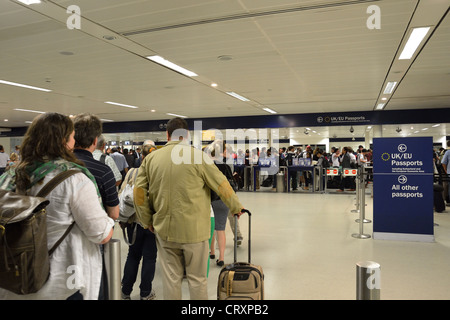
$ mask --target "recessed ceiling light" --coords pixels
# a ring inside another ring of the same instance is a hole
[[[272,114],[276,114],[277,112],[269,108],[263,108],[263,110]]]
[[[388,99],[385,97],[384,97],[380,100],[385,101]]]
[[[156,112],[156,110],[154,109],[152,109],[151,112]]]
[[[422,41],[424,39],[430,28],[431,27],[421,27],[419,28],[414,28],[410,35],[410,36],[402,52],[399,57],[400,60],[409,59],[412,57]]]
[[[23,84],[13,82],[2,80],[0,80],[0,84],[4,84],[14,86],[21,87],[25,88],[30,89],[47,92],[53,91],[52,90],[36,87]]]
[[[6,122],[10,121],[8,119],[4,119],[5,123]]]
[[[397,83],[398,82],[388,82],[385,88],[384,93],[385,94],[391,94],[393,91]]]
[[[385,104],[386,103],[381,103],[376,106],[376,110],[382,110],[384,108]]]
[[[211,85],[212,87],[216,87],[219,85],[216,83],[212,83]]]
[[[41,0],[16,0],[19,2],[23,3],[27,5],[33,4],[37,4],[41,3]]]
[[[40,111],[27,109],[21,109],[17,108],[12,110],[24,112],[38,113],[42,114],[46,113],[44,111]]]
[[[226,92],[226,94],[227,94],[238,99],[242,101],[250,101],[250,100],[234,92]]]
[[[114,122],[114,120],[106,119],[100,119],[101,121],[106,122]]]
[[[173,70],[183,74],[187,76],[192,77],[198,76],[197,74],[178,65],[165,59],[160,56],[156,55],[154,56],[148,56],[147,59],[167,67]]]
[[[139,108],[136,106],[130,105],[119,103],[107,101],[107,102],[104,103],[108,104],[115,105],[123,107],[132,108]]]
[[[187,118],[187,116],[181,115],[170,113],[165,113],[168,115],[176,117]]]
[[[440,124],[436,124],[431,127],[436,127],[440,126]]]

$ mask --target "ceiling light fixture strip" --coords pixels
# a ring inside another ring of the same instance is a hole
[[[52,90],[47,89],[33,86],[17,83],[4,80],[0,80],[0,84],[2,84],[14,86],[19,87],[36,90],[38,91],[51,92]]]
[[[165,113],[168,115],[176,117],[185,118],[189,118],[187,116],[175,114],[173,113]]]
[[[19,2],[27,5],[36,4],[40,4],[41,2],[41,0],[16,0]]]
[[[180,73],[187,76],[192,77],[198,76],[196,73],[186,69],[168,60],[167,60],[160,56],[156,55],[152,56],[148,56],[147,59],[164,66],[170,69]]]
[[[107,101],[104,103],[109,104],[123,107],[130,108],[138,108],[137,106],[129,105],[115,102]]]
[[[250,100],[234,92],[227,92],[225,93],[235,98],[245,102],[250,101]]]
[[[26,112],[37,113],[42,114],[46,113],[44,111],[32,110],[28,109],[14,108],[16,109],[12,109],[16,111]]]
[[[277,112],[269,108],[266,107],[262,109],[267,112],[272,114],[276,114]]]

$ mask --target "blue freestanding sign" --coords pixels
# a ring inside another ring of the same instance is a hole
[[[433,172],[432,151],[433,143],[431,137],[420,137],[416,138],[373,138],[374,197],[373,212],[373,239],[434,242],[433,199]]]

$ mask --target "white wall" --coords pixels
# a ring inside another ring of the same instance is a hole
[[[442,143],[442,146],[445,150],[447,147],[447,141],[446,136],[442,136],[442,137],[438,139],[434,139],[434,141],[432,142],[437,143]],[[439,147],[434,147],[437,148]]]
[[[306,136],[299,139],[290,139],[290,145],[320,145],[318,144],[327,146],[325,152],[329,152],[330,146],[329,139],[315,136]]]
[[[10,144],[11,138],[7,137],[3,137],[5,138],[0,138],[0,146],[1,144],[4,148],[6,154],[7,153],[9,156],[13,150],[11,150],[11,142]],[[14,145],[13,148],[14,150]]]
[[[343,147],[351,147],[355,153],[358,150],[359,146],[360,145],[361,145],[366,149],[367,149],[371,146],[366,144],[364,141],[346,141],[338,142],[340,141],[336,141],[331,143],[330,142],[330,147],[337,147],[342,150]]]

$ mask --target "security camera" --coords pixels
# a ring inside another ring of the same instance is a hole
[[[352,133],[354,132],[354,129],[351,125],[350,131],[349,129],[350,133]]]
[[[402,130],[399,126],[396,130],[397,134],[398,133],[402,132]]]
[[[305,128],[304,134],[307,135],[309,134],[308,130],[306,129]]]

